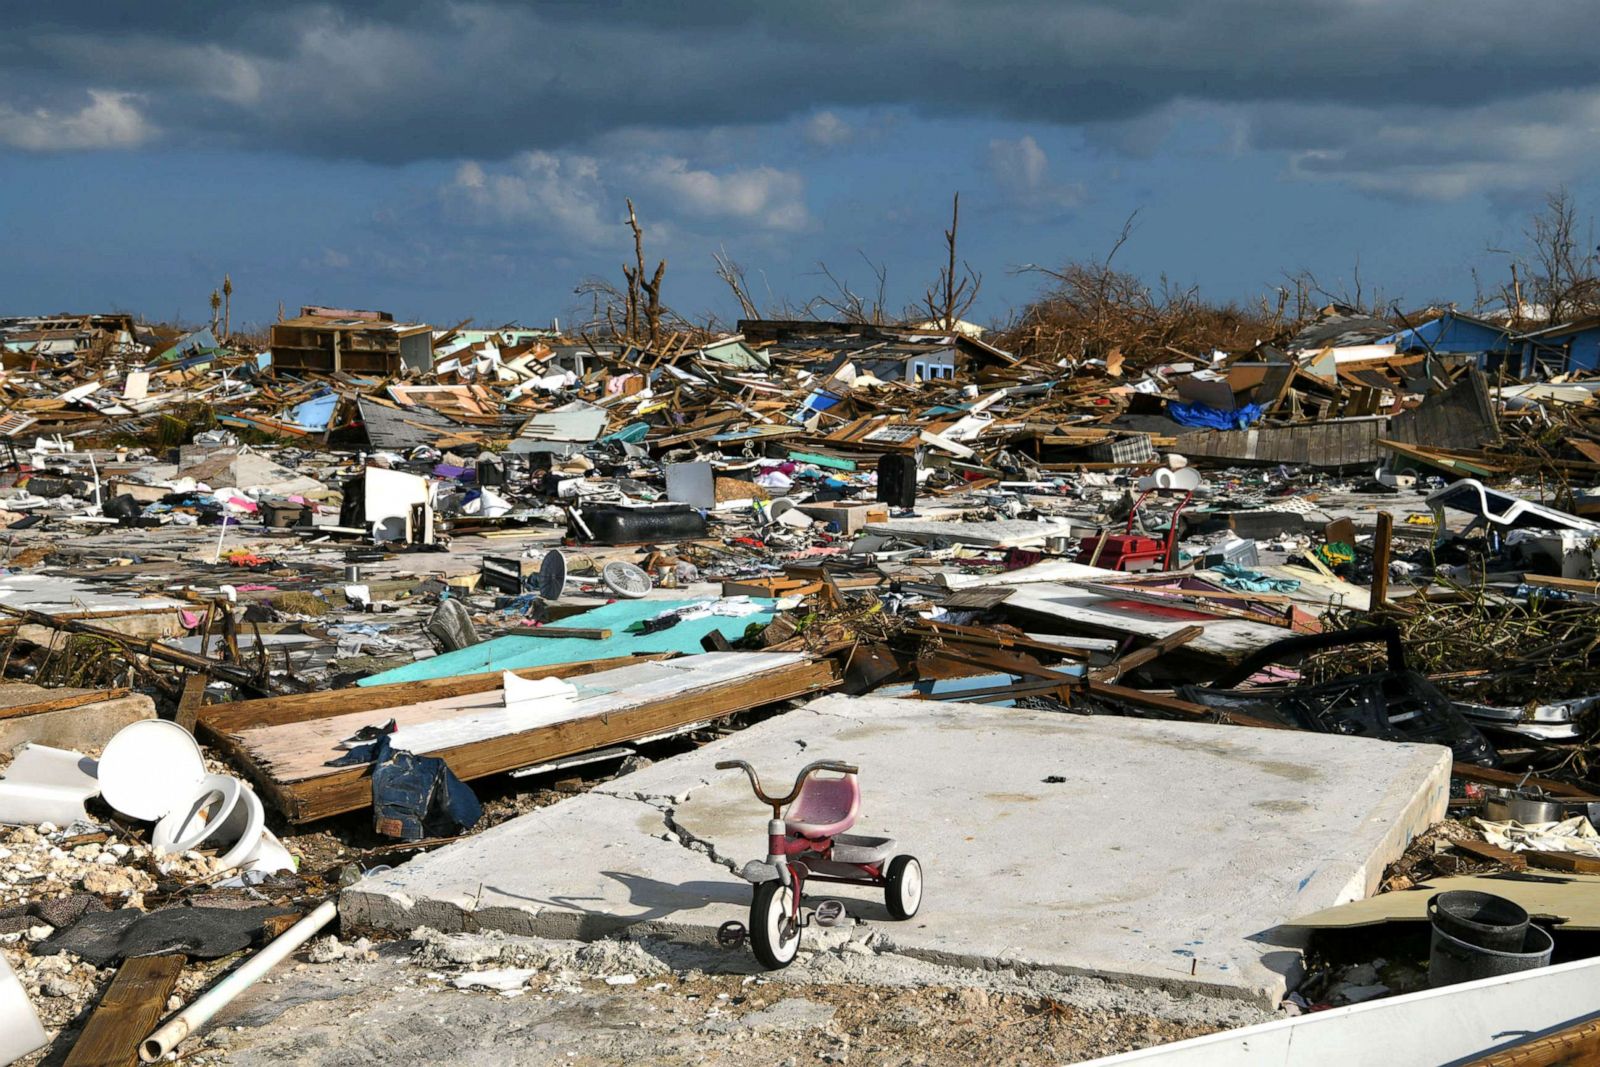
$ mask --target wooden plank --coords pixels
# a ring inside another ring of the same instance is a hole
[[[333,715],[420,703],[426,701],[501,689],[503,672],[494,671],[442,679],[364,687],[355,687],[214,705],[203,710],[198,720],[201,736],[208,740],[247,729],[315,720]],[[670,658],[668,653],[582,661],[513,671],[518,677],[528,679],[573,677],[648,661]]]
[[[1213,601],[1210,591],[1172,586],[1144,586],[1089,579],[1066,579],[1061,584],[1095,593],[1111,601],[1123,600],[1192,612],[1196,614],[1278,626],[1289,626],[1287,617],[1273,616]],[[1224,599],[1239,599],[1226,593]],[[1245,600],[1256,600],[1254,596],[1245,596]]]
[[[837,670],[831,660],[798,663],[755,677],[697,690],[612,714],[592,716],[428,752],[441,758],[461,780],[470,780],[633,740],[786,699],[830,689],[838,684]],[[369,767],[339,768],[327,774],[293,783],[277,782],[233,735],[218,735],[215,743],[239,763],[264,794],[292,823],[303,823],[370,806]]]
[[[930,620],[912,620],[911,628],[955,643],[980,645],[992,647],[1024,649],[1036,652],[1045,652],[1064,658],[1086,658],[1086,653],[1080,650],[1033,639],[1027,636],[989,628],[969,626]]]
[[[1600,596],[1600,582],[1591,580],[1542,575],[1524,574],[1523,582],[1531,586],[1556,589],[1576,593]]]
[[[1154,660],[1171,650],[1196,639],[1205,632],[1202,626],[1190,626],[1119,658],[1111,663],[1088,672],[1088,677],[1094,681],[1115,682],[1127,672]]]
[[[1554,796],[1585,801],[1600,801],[1600,797],[1568,784],[1548,779],[1523,775],[1502,770],[1457,762],[1451,771],[1454,777],[1482,784],[1520,788],[1524,786]]]
[[[1154,693],[1090,679],[1083,686],[1088,693],[1111,701],[1175,715],[1185,719],[1211,721],[1227,724],[1269,729],[1296,729],[1289,726],[1191,702],[1166,694]]]
[[[1387,599],[1390,560],[1394,525],[1393,512],[1379,511],[1373,549],[1374,560],[1370,597],[1371,608],[1375,609],[1385,603]]]
[[[71,709],[118,698],[128,695],[130,689],[122,687],[48,699],[10,707],[0,708],[0,720]]]
[[[1467,839],[1451,842],[1454,848],[1484,860],[1502,864],[1513,870],[1524,870],[1529,865],[1525,855],[1495,846],[1485,841]]]
[[[208,682],[204,674],[197,672],[186,672],[184,683],[174,721],[193,734],[200,712],[205,707],[204,698]]]
[[[1552,1034],[1532,1039],[1472,1061],[1466,1067],[1600,1067],[1600,1020],[1590,1020],[1567,1027]]]
[[[166,1003],[186,962],[183,953],[130,958],[124,961],[63,1063],[63,1067],[133,1067],[138,1063],[139,1044],[152,1032],[165,1011]]]
[[[1529,850],[1521,853],[1531,866],[1543,869],[1585,874],[1600,874],[1600,859],[1573,853]]]
[[[517,631],[517,636],[525,636],[566,639],[605,640],[612,636],[611,629],[597,628],[541,626]]]

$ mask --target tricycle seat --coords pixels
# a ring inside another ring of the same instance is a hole
[[[784,820],[787,831],[814,840],[833,837],[849,829],[854,823],[858,814],[860,794],[856,774],[847,774],[836,778],[823,778],[816,774],[806,779],[797,798],[789,808]]]

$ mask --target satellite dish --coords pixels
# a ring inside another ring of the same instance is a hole
[[[606,564],[602,569],[601,576],[603,582],[610,591],[622,598],[633,599],[643,598],[652,590],[653,584],[647,573],[640,568],[627,562],[616,561]]]
[[[559,549],[552,549],[544,555],[539,571],[538,580],[539,594],[547,601],[557,601],[564,591],[567,580],[567,567],[565,558]]]

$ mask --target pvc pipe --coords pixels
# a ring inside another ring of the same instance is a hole
[[[140,1059],[146,1063],[156,1063],[198,1028],[203,1026],[220,1010],[328,924],[338,914],[336,901],[327,900],[265,947],[252,958],[211,988],[140,1044]]]

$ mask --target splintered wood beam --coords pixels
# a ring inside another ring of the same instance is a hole
[[[460,779],[468,781],[674,730],[775,702],[835,688],[839,681],[838,669],[830,659],[795,663],[745,678],[684,692],[639,706],[471,742],[420,754],[440,757]],[[371,803],[370,766],[331,769],[329,773],[292,782],[276,781],[235,735],[218,735],[215,743],[244,768],[266,798],[293,823],[299,824],[369,807]],[[347,713],[355,709],[345,706],[324,714]]]

